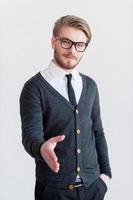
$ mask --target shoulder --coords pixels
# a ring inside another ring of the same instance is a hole
[[[28,79],[24,84],[22,88],[21,95],[19,96],[26,95],[35,95],[39,97],[40,95],[40,91],[41,89],[38,79],[39,72],[37,73]]]
[[[38,76],[39,72],[37,73],[31,77],[24,83],[24,87],[35,87],[39,86],[38,81]]]
[[[29,78],[26,82],[27,83],[35,83],[35,82],[37,78],[38,73],[34,75]]]

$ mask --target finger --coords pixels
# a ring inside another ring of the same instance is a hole
[[[47,152],[48,156],[55,162],[59,161],[58,160],[58,159],[54,151],[55,150],[51,150]]]
[[[45,157],[45,160],[48,165],[53,171],[57,173],[59,170],[60,164],[58,162],[52,161],[54,160],[50,158],[52,157],[49,157],[47,154]]]
[[[53,166],[56,166],[54,167],[58,166],[58,159],[54,151],[51,151],[47,152],[46,156],[47,158]]]
[[[64,140],[65,139],[65,135],[60,135],[62,136],[59,135],[51,138],[51,142],[60,142]]]

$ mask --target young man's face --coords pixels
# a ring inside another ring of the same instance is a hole
[[[87,39],[86,35],[82,31],[71,27],[65,26],[64,26],[60,29],[59,34],[57,37],[53,36],[51,41],[52,43],[52,47],[54,50],[54,58],[56,63],[61,67],[65,69],[71,69],[75,68],[80,61],[84,53],[85,52],[78,52],[76,49],[82,49],[82,45],[85,45],[82,43],[85,43],[86,45]],[[77,45],[75,49],[75,46],[73,44],[70,49],[69,46],[70,44],[71,46],[71,41],[76,42],[82,42],[78,44]]]

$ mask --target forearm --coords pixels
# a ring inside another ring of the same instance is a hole
[[[100,135],[95,137],[96,147],[98,159],[98,161],[100,169],[100,173],[103,174],[104,174],[110,177],[110,178],[112,177],[110,165],[109,161],[108,150],[106,139],[104,133],[103,133]]]
[[[92,128],[95,138],[96,147],[98,159],[100,169],[100,173],[101,173],[105,174],[111,178],[112,177],[111,172],[110,164],[109,162],[108,149],[106,140],[105,135],[103,129],[102,122],[100,114],[100,110],[99,97],[98,90],[96,86],[95,91],[95,98],[92,111],[92,120],[93,124]]]
[[[29,154],[34,158],[38,159],[42,159],[42,157],[40,153],[40,150],[41,146],[44,142],[43,138],[42,140],[40,140],[36,137],[33,136],[33,134],[31,135],[28,133],[25,134],[24,132],[22,138],[22,143],[24,147],[28,154]]]

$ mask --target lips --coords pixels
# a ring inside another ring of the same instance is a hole
[[[63,56],[67,58],[77,60],[76,56],[68,54],[64,54]]]

